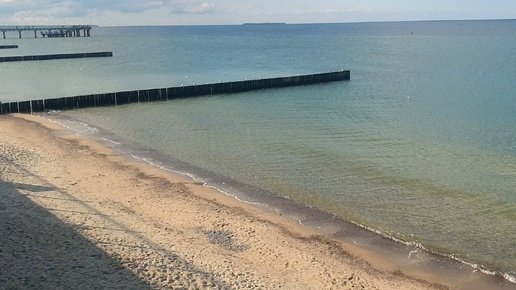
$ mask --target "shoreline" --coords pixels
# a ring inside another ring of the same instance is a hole
[[[46,115],[42,116],[69,129],[80,135],[85,134],[89,137],[103,143],[129,158],[183,177],[189,178],[201,183],[243,203],[259,207],[263,211],[276,215],[284,216],[294,221],[303,227],[312,229],[316,234],[344,243],[353,247],[358,245],[359,251],[366,250],[380,255],[381,267],[389,264],[390,269],[400,269],[417,277],[425,277],[429,274],[439,277],[439,282],[448,285],[462,285],[457,280],[475,284],[471,282],[473,274],[481,272],[487,276],[473,277],[473,280],[484,280],[477,289],[484,289],[492,284],[496,286],[511,285],[515,277],[502,271],[497,271],[479,264],[466,261],[452,254],[448,254],[427,248],[418,242],[408,242],[361,224],[346,220],[338,216],[304,204],[280,196],[272,192],[234,181],[225,177],[146,148],[143,148],[100,128],[96,128],[70,117],[59,114]],[[72,124],[71,129],[66,126]]]
[[[369,241],[370,247],[358,246],[348,242],[350,237],[364,241],[371,238],[371,234],[364,234],[359,230],[348,228],[332,235],[324,235],[313,227],[300,225],[294,219],[269,212],[250,204],[246,204],[200,183],[148,165],[128,160],[114,150],[86,137],[60,133],[64,128],[36,115],[17,115],[13,116],[0,116],[0,125],[7,128],[0,139],[0,148],[8,145],[43,159],[50,159],[45,162],[29,161],[18,166],[48,185],[31,185],[54,189],[61,196],[37,199],[29,193],[24,193],[41,207],[52,213],[65,224],[82,225],[76,230],[98,248],[119,262],[119,266],[144,283],[158,287],[177,287],[184,286],[211,289],[238,287],[245,285],[266,289],[275,289],[279,286],[289,289],[350,289],[354,286],[362,286],[368,289],[448,289],[448,286],[466,289],[495,289],[496,284],[504,284],[495,277],[477,273],[460,276],[462,280],[453,282],[454,277],[439,276],[452,269],[425,271],[413,264],[401,269],[386,258],[399,251],[405,255],[406,248],[393,247],[393,242],[384,237]],[[144,258],[132,256],[121,244],[139,244],[156,252],[149,254],[155,261],[158,256],[164,261],[155,266]],[[114,229],[113,225],[95,229],[80,213],[86,211],[102,212],[97,223],[115,223],[126,236],[115,232],[101,233],[96,231]],[[0,185],[20,184],[19,176],[1,173]],[[88,200],[92,205],[78,210],[69,200]],[[178,271],[167,269],[178,261],[186,265]],[[188,271],[205,274],[182,277]],[[114,236],[118,247],[108,246]],[[425,267],[443,267],[439,262]],[[170,260],[170,253],[182,259]],[[9,186],[20,192],[24,190],[16,186]],[[110,216],[110,221],[103,220],[103,216]],[[34,145],[32,140],[42,140]],[[51,211],[61,206],[61,211]],[[156,271],[156,266],[165,272]],[[131,236],[133,232],[140,235]]]

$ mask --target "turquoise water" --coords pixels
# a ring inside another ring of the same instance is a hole
[[[114,58],[0,64],[0,100],[8,101],[171,86],[186,84],[312,73],[343,69],[351,69],[351,81],[319,85],[114,107],[78,110],[60,113],[87,124],[146,151],[140,156],[160,162],[164,155],[183,164],[181,169],[231,191],[238,191],[238,186],[232,188],[229,184],[243,184],[315,207],[404,241],[419,244],[428,249],[505,273],[510,280],[516,270],[516,84],[516,21],[446,21],[426,22],[257,26],[125,27],[98,28],[92,31],[93,37],[76,39],[7,39],[0,43],[20,44],[19,51],[0,51],[0,55],[29,54],[43,52],[113,51]],[[166,166],[173,167],[179,163],[169,162]]]

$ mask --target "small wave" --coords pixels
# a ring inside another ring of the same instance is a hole
[[[56,115],[60,113],[62,111],[58,110],[54,110],[48,109],[44,111],[48,114],[55,115]]]
[[[114,141],[113,140],[102,137],[100,138],[103,140],[109,142],[116,145],[121,145],[121,143]]]
[[[510,273],[512,274],[506,273],[504,273],[503,276],[505,279],[511,282],[516,284],[516,273],[512,272]]]
[[[52,118],[45,117],[44,115],[40,115],[42,118],[46,120],[57,124],[71,131],[75,132],[75,135],[93,135],[98,134],[98,129],[91,126],[83,122],[69,120],[59,119],[59,120]],[[59,111],[55,111],[51,110],[46,112],[48,114],[53,115],[57,115]],[[53,112],[58,112],[56,113],[51,113]]]
[[[516,175],[516,172],[501,172],[500,175]]]
[[[201,178],[189,172],[175,170],[167,167],[153,160],[153,159],[135,155],[136,154],[130,153],[131,156],[136,159],[144,162],[151,166],[156,167],[162,170],[166,171],[171,172],[177,175],[186,176],[193,180],[202,184],[202,186],[214,189],[222,193],[227,196],[234,198],[238,201],[244,203],[252,205],[264,207],[268,207],[268,205],[261,203],[255,202],[248,200],[242,198],[236,194],[233,194],[214,185],[211,185]]]
[[[430,249],[424,246],[419,242],[411,242],[402,240],[384,232],[352,221],[348,221],[357,226],[384,237],[389,239],[395,242],[403,244],[409,246],[415,247],[416,250],[409,252],[407,259],[410,259],[412,254],[417,253],[419,249],[431,254],[442,257],[459,262],[468,266],[472,268],[473,272],[478,271],[488,275],[502,277],[506,280],[512,283],[516,283],[516,273],[512,272],[505,273],[500,271],[491,270],[484,266],[473,263],[452,254],[447,254]]]

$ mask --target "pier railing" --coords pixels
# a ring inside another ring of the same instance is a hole
[[[0,114],[43,112],[49,110],[65,110],[92,107],[124,105],[130,103],[160,101],[182,98],[221,94],[236,93],[263,89],[307,85],[330,82],[348,80],[350,79],[350,70],[343,70],[334,72],[283,77],[217,83],[150,89],[85,95],[57,98],[38,100],[34,100],[4,103],[0,103]]]
[[[0,30],[3,35],[3,39],[6,39],[6,32],[18,32],[18,36],[21,40],[23,31],[30,31],[34,32],[34,37],[37,38],[38,36],[39,31],[42,37],[80,37],[82,32],[82,36],[86,37],[90,37],[91,33],[90,32],[93,27],[92,25],[53,25],[49,26],[31,25],[33,26],[25,25],[21,25],[19,26],[0,26]]]

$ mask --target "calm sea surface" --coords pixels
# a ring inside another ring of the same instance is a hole
[[[386,235],[504,273],[508,279],[514,279],[516,268],[516,68],[516,21],[446,21],[426,22],[298,25],[167,27],[103,27],[92,30],[92,38],[33,39],[30,33],[20,40],[15,32],[0,44],[19,44],[19,50],[0,50],[0,56],[72,52],[113,51],[115,57],[109,58],[0,63],[0,101],[26,100],[203,83],[313,73],[344,69],[351,69],[351,81],[317,85],[114,107],[70,111],[59,113],[68,117],[67,125],[86,134],[108,134],[110,139],[133,146],[132,155],[197,177],[236,196],[240,188],[248,187],[257,192],[272,193],[314,207],[376,230]]]

